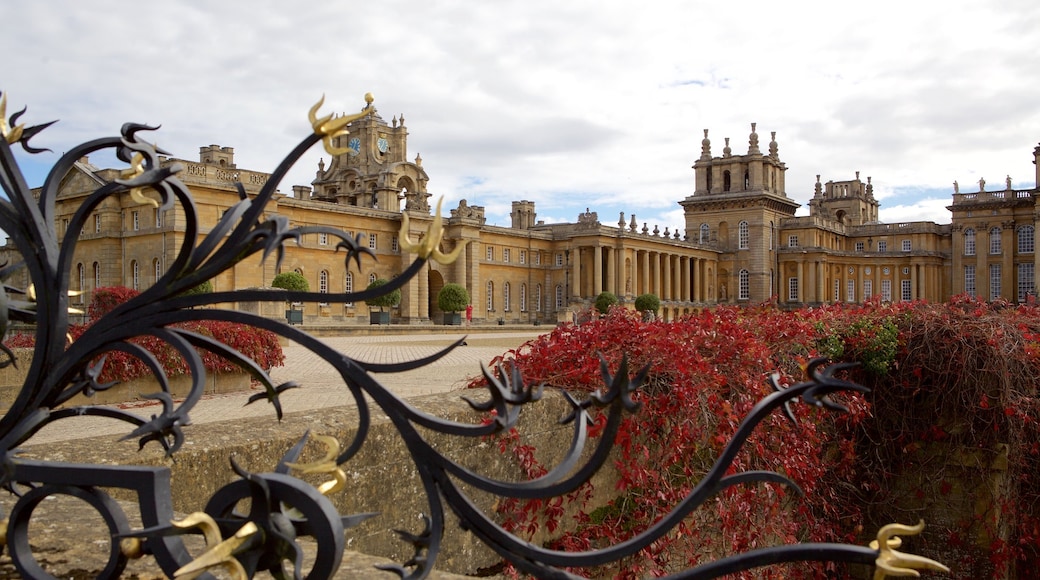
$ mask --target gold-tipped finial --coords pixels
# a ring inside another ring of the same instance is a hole
[[[324,457],[316,462],[304,464],[296,463],[286,463],[287,466],[303,473],[318,473],[331,474],[334,479],[321,484],[316,488],[322,495],[327,495],[343,489],[346,483],[346,475],[335,462],[340,450],[340,444],[334,437],[315,434],[313,438],[325,445],[326,453]]]
[[[184,529],[197,528],[202,531],[208,548],[206,552],[174,572],[174,579],[179,580],[192,580],[206,572],[220,568],[227,572],[235,580],[248,580],[248,575],[242,565],[233,555],[236,549],[261,531],[254,522],[247,522],[229,539],[223,541],[218,526],[212,517],[203,512],[195,512],[182,520],[170,522],[173,526]]]
[[[408,234],[409,226],[408,212],[402,212],[402,223],[399,235],[399,244],[403,250],[416,253],[420,257],[424,259],[432,259],[437,262],[445,265],[453,263],[461,253],[468,240],[461,240],[450,253],[446,254],[439,250],[439,245],[442,239],[444,232],[442,225],[441,207],[443,202],[443,196],[438,201],[434,218],[425,236],[418,243],[411,240]]]
[[[899,552],[894,549],[901,546],[902,540],[894,534],[916,535],[923,531],[926,523],[922,519],[917,525],[911,526],[900,524],[890,524],[882,527],[879,531],[876,540],[870,542],[869,546],[880,551],[876,561],[876,568],[874,580],[884,580],[887,576],[904,577],[920,577],[918,569],[925,569],[946,572],[950,571],[948,567],[934,560],[921,556]]]
[[[0,135],[10,144],[15,144],[21,139],[24,128],[24,124],[20,124],[13,127],[8,126],[6,111],[6,93],[0,93]]]
[[[333,146],[332,140],[348,134],[347,125],[376,111],[372,105],[374,98],[371,92],[365,94],[366,107],[359,113],[337,117],[333,113],[320,118],[316,116],[319,108],[323,105],[325,97],[323,93],[321,99],[309,110],[308,117],[315,134],[321,136],[325,150],[331,155],[342,155],[348,152],[350,148],[338,148]]]
[[[120,177],[125,180],[130,180],[144,173],[143,163],[144,157],[140,152],[136,152],[132,157],[130,163],[131,167],[120,172]],[[143,205],[151,205],[158,208],[159,204],[156,200],[149,198],[143,195],[141,186],[129,189],[129,194],[133,202]]]

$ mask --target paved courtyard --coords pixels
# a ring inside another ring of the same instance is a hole
[[[514,332],[472,333],[467,336],[466,343],[433,364],[408,372],[377,375],[377,379],[399,397],[405,398],[462,388],[470,378],[479,374],[481,364],[547,331],[530,330]],[[313,353],[296,344],[285,346],[286,364],[271,371],[271,375],[276,385],[294,379],[301,387],[282,394],[283,411],[287,414],[321,408],[354,405],[353,399],[332,367]],[[431,355],[466,335],[460,334],[415,333],[402,335],[328,337],[321,340],[347,356],[360,361],[384,363],[404,362]],[[189,415],[193,423],[197,424],[259,416],[275,416],[271,406],[261,401],[245,407],[247,398],[258,390],[204,396]],[[45,428],[23,446],[28,446],[91,436],[123,436],[131,430],[126,423],[89,417],[62,420]],[[156,403],[141,404],[136,413],[147,418],[154,412],[148,408]]]

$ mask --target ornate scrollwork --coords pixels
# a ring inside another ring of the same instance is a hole
[[[191,577],[217,567],[245,577],[267,570],[277,577],[304,575],[299,537],[308,536],[317,541],[317,553],[307,577],[326,578],[335,573],[344,550],[344,531],[375,514],[340,515],[323,494],[343,487],[343,465],[360,450],[368,436],[373,404],[390,417],[414,462],[429,508],[423,531],[398,533],[417,550],[409,562],[390,568],[405,578],[424,578],[436,564],[448,510],[463,521],[463,526],[522,571],[541,577],[566,577],[565,568],[601,565],[632,554],[660,539],[707,499],[728,487],[761,480],[795,486],[780,473],[728,473],[734,459],[760,421],[800,397],[810,404],[839,409],[827,396],[864,387],[838,379],[820,360],[809,365],[810,380],[772,393],[753,409],[707,475],[680,504],[648,530],[626,542],[597,551],[570,553],[535,546],[513,535],[471,501],[473,491],[520,498],[545,498],[572,492],[606,462],[624,415],[639,409],[631,396],[647,376],[647,367],[631,374],[626,359],[613,372],[602,363],[603,389],[582,401],[568,395],[571,444],[560,463],[541,477],[521,482],[493,480],[442,455],[428,441],[428,432],[478,439],[516,426],[522,408],[540,399],[542,386],[526,384],[516,368],[483,369],[489,384],[487,401],[469,401],[477,411],[494,411],[494,421],[471,424],[445,420],[425,413],[393,395],[375,378],[381,373],[418,369],[450,353],[462,340],[427,358],[388,365],[351,359],[290,324],[219,306],[237,301],[360,302],[401,288],[420,272],[428,259],[447,262],[459,255],[461,244],[448,254],[440,252],[441,227],[440,204],[428,232],[419,243],[408,238],[407,212],[402,219],[402,247],[418,256],[402,273],[379,288],[336,295],[317,292],[255,289],[194,294],[185,292],[254,256],[282,261],[284,242],[319,232],[335,237],[347,263],[372,255],[356,236],[324,226],[290,227],[284,216],[264,217],[265,207],[291,166],[320,141],[333,153],[333,139],[343,135],[349,122],[372,112],[370,103],[358,116],[317,118],[322,99],[309,113],[312,131],[291,151],[252,198],[238,185],[239,198],[208,233],[202,234],[190,191],[177,177],[181,164],[160,164],[160,150],[137,136],[149,127],[125,124],[120,135],[80,144],[60,157],[37,195],[27,187],[9,146],[18,142],[31,154],[27,141],[47,125],[28,127],[16,123],[19,113],[0,124],[0,179],[7,199],[0,199],[0,227],[10,234],[23,259],[0,269],[0,278],[24,267],[36,290],[36,302],[12,299],[22,290],[0,286],[0,331],[12,320],[35,323],[37,345],[23,387],[0,422],[0,485],[30,485],[8,517],[6,541],[19,572],[28,577],[47,575],[34,561],[27,531],[33,508],[48,495],[62,493],[84,498],[105,518],[114,542],[104,576],[118,576],[128,557],[150,554],[168,576]],[[181,448],[192,410],[203,393],[206,375],[200,350],[216,354],[248,371],[263,387],[248,403],[266,401],[282,417],[281,393],[300,386],[293,382],[275,385],[266,371],[247,357],[216,340],[181,328],[177,324],[205,319],[236,322],[270,330],[306,348],[334,366],[356,402],[360,419],[355,435],[342,449],[335,439],[313,436],[327,447],[325,457],[311,464],[298,461],[309,435],[304,435],[271,472],[251,474],[230,460],[238,479],[217,491],[200,514],[174,521],[168,469],[41,462],[18,458],[15,450],[44,426],[73,416],[94,415],[125,421],[140,446],[156,442],[171,456]],[[73,251],[87,219],[104,200],[125,191],[138,203],[153,202],[165,210],[179,204],[185,218],[185,240],[165,273],[154,285],[99,319],[68,345],[68,290]],[[127,410],[88,406],[60,407],[74,396],[110,388],[99,381],[107,353],[124,351],[144,362],[157,382],[161,410],[147,419]],[[907,559],[877,560],[891,549],[887,542],[876,548],[838,544],[804,544],[766,548],[716,561],[680,574],[687,578],[710,578],[777,562],[831,560],[903,566]],[[58,183],[80,157],[106,148],[131,166],[117,181],[102,185],[84,199],[60,240],[53,227]],[[173,347],[186,362],[192,382],[188,396],[175,402],[169,391],[169,378],[156,357],[132,339],[149,335]],[[94,487],[132,488],[141,500],[142,526],[131,528],[118,505]],[[317,489],[289,474],[292,469],[331,474],[333,479]],[[601,437],[591,445],[587,432],[592,406],[606,414]],[[206,535],[207,550],[192,556],[180,538],[185,534]],[[236,508],[248,498],[247,514]],[[0,95],[0,119],[7,101]]]

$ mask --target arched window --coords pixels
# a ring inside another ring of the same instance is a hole
[[[85,269],[83,264],[79,263],[77,266],[77,278],[78,286],[77,290],[81,292],[85,291]],[[83,298],[81,293],[77,298],[76,302],[83,303]]]
[[[750,289],[749,270],[743,269],[738,272],[738,300],[750,300]]]
[[[969,256],[976,255],[976,234],[974,228],[969,228],[964,231],[964,254]]]
[[[348,271],[345,276],[345,282],[344,291],[347,293],[351,293],[354,291],[353,284],[353,273]],[[352,302],[347,302],[345,306],[353,307],[354,303]]]
[[[699,243],[708,243],[710,238],[710,228],[708,224],[702,223],[700,226]]]
[[[137,261],[133,260],[131,263],[131,288],[135,290],[139,290],[139,266]]]
[[[555,292],[556,299],[555,300],[556,306],[556,310],[562,310],[564,301],[563,291],[564,293],[563,286],[558,284],[556,287]]]
[[[738,245],[739,249],[749,249],[749,226],[747,221],[741,221],[738,225]]]
[[[994,227],[989,231],[990,241],[990,254],[1002,254],[1001,235],[1001,229],[998,227]]]
[[[520,312],[527,312],[527,297],[526,284],[522,283],[520,287]]]
[[[749,172],[745,171],[743,180],[744,186],[743,188],[745,192],[746,191],[750,190],[750,183]]]
[[[511,295],[511,287],[509,282],[505,282],[503,288],[503,309],[506,313],[510,311]]]
[[[376,281],[377,278],[375,273],[371,273],[369,277],[369,284]]]
[[[731,187],[731,172],[727,170],[723,172],[723,191],[726,192],[730,191]]]
[[[542,288],[541,284],[537,284],[535,290],[535,312],[542,312]]]
[[[327,294],[329,291],[329,273],[326,269],[319,272],[319,292]],[[320,304],[325,305],[329,304],[324,301]]]
[[[1030,225],[1026,225],[1018,228],[1018,253],[1034,253],[1034,227]]]
[[[486,287],[486,296],[487,311],[494,311],[494,285],[492,281],[488,281]]]

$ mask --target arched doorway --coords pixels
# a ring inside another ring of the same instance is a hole
[[[430,320],[438,325],[443,319],[442,313],[437,305],[437,296],[445,284],[444,277],[439,271],[435,270],[431,267],[429,270],[428,281],[429,294],[428,298],[429,302],[429,306],[428,311],[430,315]]]

